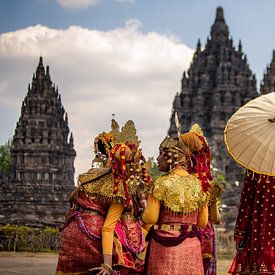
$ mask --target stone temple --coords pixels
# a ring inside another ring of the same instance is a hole
[[[49,67],[44,68],[42,57],[40,57],[39,63],[26,96],[22,103],[20,118],[17,123],[11,146],[12,170],[9,180],[1,184],[0,189],[0,223],[4,224],[9,223],[15,224],[36,225],[60,225],[64,220],[64,215],[68,207],[67,197],[74,189],[74,160],[76,155],[73,142],[73,136],[68,127],[68,117],[61,102],[61,98],[58,90],[52,82],[49,73]]]
[[[226,123],[231,116],[237,109],[248,101],[258,96],[255,76],[251,71],[247,62],[247,57],[243,54],[241,42],[239,42],[237,49],[234,47],[232,38],[229,37],[229,29],[225,21],[222,8],[218,7],[216,13],[216,17],[211,29],[211,34],[207,41],[204,49],[202,49],[200,41],[198,41],[191,65],[188,71],[183,73],[181,86],[181,90],[174,98],[170,127],[168,134],[174,136],[177,134],[174,116],[177,111],[182,133],[188,131],[193,123],[198,123],[202,128],[212,149],[212,161],[213,167],[217,168],[226,175],[228,179],[241,181],[241,176],[243,173],[234,163],[228,153],[223,141],[223,134]]]
[[[191,128],[193,123],[198,123],[202,128],[211,148],[212,156],[212,165],[224,174],[226,179],[230,182],[225,183],[225,190],[222,201],[223,205],[225,227],[230,229],[234,226],[244,173],[244,170],[235,163],[229,154],[224,143],[224,130],[226,123],[233,113],[241,106],[250,100],[258,96],[255,76],[251,71],[247,62],[247,59],[242,50],[242,45],[239,41],[238,48],[234,47],[232,38],[229,35],[229,29],[225,21],[222,8],[218,7],[216,11],[216,18],[211,28],[210,39],[209,37],[203,50],[199,39],[193,58],[192,62],[188,71],[183,73],[180,92],[176,94],[173,104],[172,112],[168,134],[172,136],[178,135],[175,123],[175,114],[177,112],[182,134]]]

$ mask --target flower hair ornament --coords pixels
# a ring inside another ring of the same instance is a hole
[[[106,167],[109,153],[113,146],[113,137],[111,133],[102,132],[95,138],[94,143],[94,149],[95,157],[92,162],[94,167],[94,164],[97,164],[97,166],[102,167]]]

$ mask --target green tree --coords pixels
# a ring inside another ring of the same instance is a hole
[[[153,180],[154,180],[158,177],[164,174],[163,172],[159,171],[158,165],[156,159],[155,161],[154,157],[149,157],[150,165],[151,166],[150,169],[150,175],[152,179]]]
[[[8,142],[3,145],[0,145],[0,170],[5,173],[9,173],[11,169],[11,155],[10,151],[11,145],[9,140]]]

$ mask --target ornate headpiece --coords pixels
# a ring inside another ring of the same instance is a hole
[[[172,169],[179,164],[183,164],[186,160],[187,159],[183,158],[186,154],[186,150],[185,146],[181,141],[179,138],[174,138],[167,136],[161,143],[159,147],[160,152],[163,153],[165,158],[167,162],[170,166],[170,170]]]
[[[197,173],[200,180],[202,184],[203,191],[207,192],[210,187],[213,178],[211,174],[210,165],[211,156],[210,155],[210,149],[207,143],[206,139],[203,135],[203,132],[201,128],[198,124],[193,124],[189,132],[185,134],[181,135],[181,139],[189,149],[191,152],[191,166],[188,171],[191,173]]]
[[[136,129],[133,121],[129,119],[121,129],[121,131],[119,131],[119,126],[117,122],[113,119],[112,118],[111,126],[112,130],[110,132],[113,138],[113,145],[120,143],[127,143],[136,145],[136,147],[138,147],[140,143],[136,134]]]
[[[118,123],[112,118],[111,125],[111,132],[103,132],[98,135],[95,139],[94,144],[95,158],[92,162],[100,163],[100,166],[106,166],[111,150],[116,144],[120,143],[124,143],[131,144],[132,149],[134,147],[138,148],[140,142],[137,137],[134,122],[131,120],[127,121],[120,131]]]
[[[136,133],[136,129],[133,121],[129,119],[121,129],[116,121],[112,118],[111,125],[111,131],[108,133],[102,133],[97,137],[96,141],[97,145],[102,145],[104,148],[108,159],[108,163],[113,171],[114,179],[114,187],[113,191],[115,195],[118,191],[118,185],[123,183],[123,188],[126,199],[126,206],[130,206],[130,197],[127,185],[128,185],[130,181],[136,181],[135,185],[140,182],[147,184],[150,182],[150,178],[145,167],[145,160],[141,153],[141,149],[138,149],[140,142]],[[99,146],[96,147],[100,150]]]
[[[169,149],[175,147],[177,143],[177,138],[173,138],[168,136],[167,135],[161,143],[160,142],[159,150],[162,151],[166,149],[166,148]]]

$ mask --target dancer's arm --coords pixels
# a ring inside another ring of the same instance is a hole
[[[143,215],[142,216],[142,220],[147,224],[151,224],[149,225],[156,224],[159,216],[160,208],[160,202],[156,199],[152,197],[149,197],[147,201],[147,206],[145,211]]]
[[[218,202],[216,201],[212,203],[209,206],[209,219],[212,223],[216,224],[220,224],[220,215],[218,207]]]
[[[208,222],[208,205],[206,205],[201,209],[200,210],[198,218],[197,225],[200,228],[202,228],[206,226]]]
[[[124,205],[120,203],[114,202],[110,205],[103,227],[102,230],[102,245],[104,260],[104,262],[101,267],[97,269],[99,275],[108,275],[112,273],[112,254],[113,244],[114,232],[116,224],[120,217],[124,209]]]

